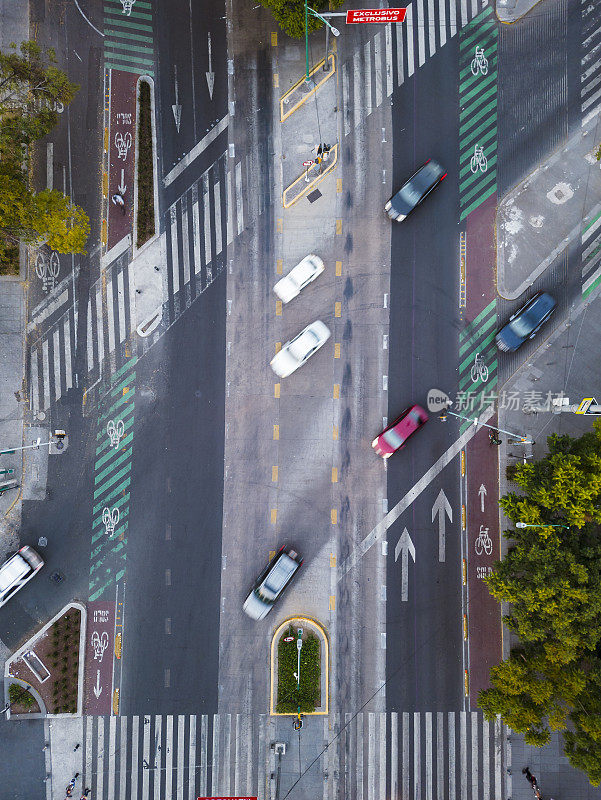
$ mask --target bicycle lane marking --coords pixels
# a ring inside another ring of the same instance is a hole
[[[465,446],[466,461],[466,532],[468,643],[469,701],[471,709],[477,708],[477,695],[480,690],[488,687],[490,668],[500,662],[502,657],[501,636],[501,607],[490,593],[484,579],[492,570],[492,564],[500,558],[499,513],[498,447],[489,443],[489,428],[482,428]],[[497,326],[495,273],[496,261],[494,230],[496,214],[496,194],[485,201],[466,218],[466,272],[467,278],[466,307],[466,340],[474,340],[472,357],[478,349],[489,370],[489,381],[485,385],[490,400],[499,392],[496,385],[496,350],[494,335]],[[490,553],[483,546],[478,553],[476,547],[479,536],[489,544]],[[482,331],[487,345],[482,349],[482,340],[477,340],[477,331]],[[493,427],[497,425],[496,412],[487,423]],[[474,413],[483,417],[477,406]],[[477,321],[475,327],[470,321]]]
[[[108,236],[107,241],[107,252],[131,232],[133,224],[136,105],[138,75],[117,70],[107,70],[106,79],[109,85],[108,100],[109,108],[105,110],[105,116],[108,121],[107,128],[108,149],[107,210]],[[125,201],[125,215],[121,208],[110,200],[116,194],[121,194]]]

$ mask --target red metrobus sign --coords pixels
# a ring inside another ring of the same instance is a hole
[[[406,8],[384,8],[380,9],[361,9],[347,10],[346,21],[347,24],[356,23],[378,23],[403,22],[406,14]]]

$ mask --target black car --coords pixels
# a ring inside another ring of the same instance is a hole
[[[544,292],[538,292],[518,311],[511,316],[509,322],[496,334],[496,343],[499,349],[505,351],[515,351],[526,341],[534,336],[540,328],[553,312],[557,304],[552,296]]]
[[[402,187],[385,205],[385,210],[390,218],[400,222],[404,220],[412,210],[420,204],[428,195],[447,175],[436,161],[430,159],[417,170],[406,182]]]

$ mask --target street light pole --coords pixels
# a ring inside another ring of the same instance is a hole
[[[306,82],[310,83],[309,70],[308,41],[308,14],[309,12],[315,17],[324,23],[326,27],[326,46],[324,66],[324,71],[329,71],[328,58],[329,31],[336,37],[340,35],[340,31],[329,23],[325,15],[320,14],[307,5],[307,0],[305,0],[305,32],[306,54]],[[342,16],[346,16],[345,12]]]
[[[305,0],[305,39],[306,61],[306,77],[305,79],[306,83],[310,83],[309,66],[309,60],[308,37],[308,5],[307,0]]]
[[[516,522],[515,525],[517,528],[538,527],[558,527],[562,528],[569,529],[570,526],[561,524],[547,524],[543,523],[539,524],[532,524],[521,522]]]
[[[475,419],[450,411],[448,408],[443,410],[439,416],[439,417],[444,423],[448,414],[450,414],[461,419],[472,422],[476,425],[479,424],[492,430],[504,433],[509,436],[514,437],[520,440],[518,443],[523,444],[534,444],[533,440],[529,437],[522,436],[521,434],[516,434],[508,431],[488,424],[484,422],[480,423],[477,417]]]

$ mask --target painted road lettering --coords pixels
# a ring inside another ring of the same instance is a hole
[[[115,621],[115,603],[110,601],[97,601],[88,603],[88,632],[86,644],[86,669],[85,714],[107,715],[111,713],[111,700],[113,669],[113,649],[112,645]]]

